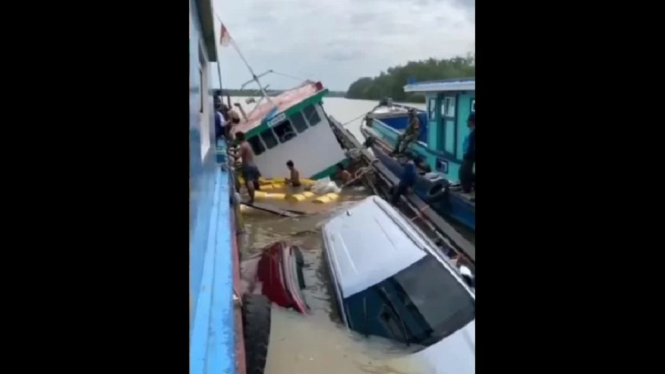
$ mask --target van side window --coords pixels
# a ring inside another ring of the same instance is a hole
[[[298,112],[293,115],[290,119],[293,125],[299,134],[306,130],[308,126],[307,123],[304,118],[302,112]]]
[[[290,121],[286,120],[273,128],[275,134],[281,143],[284,143],[296,136]]]
[[[263,141],[268,149],[271,149],[278,145],[278,143],[277,139],[270,128],[260,134],[260,136]]]
[[[250,138],[249,137],[248,141],[250,144],[255,155],[259,155],[263,153],[265,150],[265,148],[262,143],[258,136],[254,136]]]
[[[303,113],[305,117],[310,125],[310,126],[314,126],[321,122],[321,119],[314,105],[310,105],[305,108],[304,107]]]

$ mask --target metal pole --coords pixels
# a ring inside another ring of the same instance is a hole
[[[268,101],[269,102],[274,105],[274,104],[261,84],[258,78],[240,50],[233,38],[229,35],[230,42],[239,55],[251,74],[253,79],[258,85],[261,91]],[[217,17],[221,24],[223,24],[221,17],[215,13],[216,18]]]
[[[219,51],[217,54],[217,65],[219,81],[220,96],[220,100],[222,100],[223,96],[222,91],[222,86],[221,71],[220,62]]]

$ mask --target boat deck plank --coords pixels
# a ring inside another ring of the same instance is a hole
[[[285,210],[275,206],[262,202],[255,202],[251,204],[244,200],[241,204],[252,208],[266,212],[285,217],[295,218],[300,216],[306,212],[297,212],[289,210]]]

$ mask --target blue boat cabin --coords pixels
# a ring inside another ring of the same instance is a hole
[[[470,113],[475,112],[475,77],[466,79],[456,79],[411,83],[404,87],[404,91],[424,94],[426,98],[428,118],[427,151],[426,159],[432,169],[445,174],[451,180],[458,180],[458,175],[463,156],[463,148],[464,140],[470,131],[467,125],[467,120]]]

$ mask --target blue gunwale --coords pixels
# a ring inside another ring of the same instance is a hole
[[[208,233],[203,265],[202,277],[196,304],[190,340],[190,373],[204,373],[209,372],[230,373],[235,372],[235,348],[234,333],[228,329],[234,329],[233,290],[233,271],[232,236],[235,232],[232,227],[231,217],[232,213],[229,201],[230,186],[228,173],[217,167],[215,173],[213,205],[208,221],[202,220],[195,225],[208,225]]]

